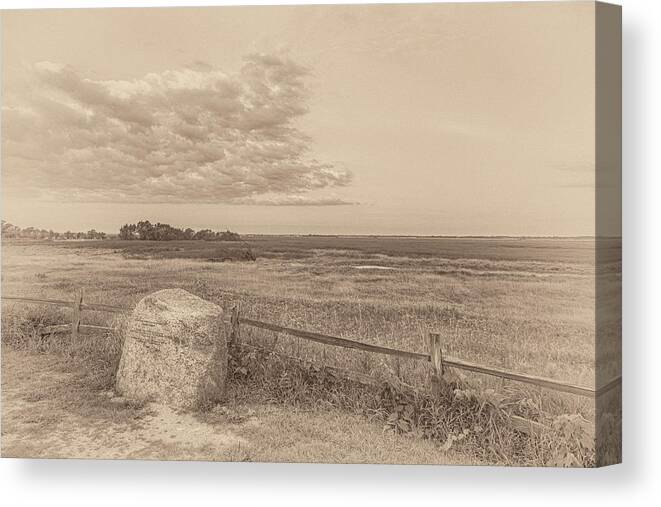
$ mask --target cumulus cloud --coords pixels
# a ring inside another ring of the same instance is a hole
[[[305,193],[347,186],[351,181],[351,172],[309,156],[309,138],[295,126],[295,119],[307,113],[308,90],[305,85],[306,69],[289,60],[269,55],[253,55],[246,58],[238,73],[228,74],[201,62],[184,69],[148,74],[137,80],[94,80],[68,66],[47,62],[36,64],[31,71],[30,88],[10,95],[3,110],[3,183],[6,188],[25,191],[41,198],[86,201],[138,202],[184,202],[283,205],[327,205],[350,204],[336,197],[307,198]]]
[[[301,195],[292,195],[288,196],[283,196],[259,198],[248,198],[242,199],[236,204],[246,204],[268,206],[331,206],[356,205],[360,203],[348,201],[337,197],[322,197],[320,198]]]

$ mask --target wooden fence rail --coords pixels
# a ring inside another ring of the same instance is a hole
[[[430,333],[430,353],[422,353],[400,350],[312,332],[291,328],[251,319],[233,317],[234,326],[243,325],[284,333],[301,338],[324,344],[396,356],[418,360],[431,361],[434,368],[434,377],[441,378],[445,367],[450,367],[530,384],[557,391],[593,398],[614,387],[622,380],[619,375],[597,390],[591,388],[537,376],[519,373],[504,369],[484,366],[447,356],[443,356],[440,335],[436,333]],[[240,331],[236,331],[237,336]]]
[[[116,313],[122,313],[127,311],[127,309],[108,305],[98,304],[87,304],[83,303],[83,291],[79,289],[76,293],[74,301],[68,301],[25,297],[7,296],[2,296],[2,300],[12,301],[25,303],[44,304],[70,308],[72,311],[72,319],[70,324],[55,325],[43,327],[39,330],[39,334],[44,335],[69,332],[70,330],[72,341],[76,342],[79,332],[100,331],[98,330],[113,331],[113,327],[86,324],[81,324],[81,312],[85,310],[90,311],[96,311]]]
[[[238,340],[240,336],[240,326],[245,325],[278,333],[283,333],[322,344],[417,360],[432,362],[432,388],[441,381],[444,368],[450,367],[525,383],[556,391],[592,398],[600,396],[617,386],[621,383],[621,376],[616,377],[597,389],[582,386],[533,375],[519,373],[500,368],[483,366],[455,358],[443,355],[441,336],[437,333],[429,333],[429,354],[396,349],[304,330],[296,329],[257,320],[240,317],[238,310],[234,307],[229,323],[231,327],[230,340]],[[115,329],[110,327],[80,324],[80,311],[97,311],[115,313],[125,313],[131,309],[108,305],[83,303],[83,293],[79,290],[74,301],[8,296],[2,296],[2,300],[30,303],[64,306],[72,309],[72,324],[52,326],[41,329],[43,334],[71,331],[73,338],[80,332]]]
[[[318,333],[290,328],[274,324],[246,318],[239,318],[237,323],[249,326],[287,334],[308,340],[324,344],[378,353],[415,359],[429,360],[429,354],[420,353],[400,350],[347,339],[322,334]]]
[[[71,307],[76,302],[51,299],[45,299],[25,297],[7,296],[2,296],[1,299],[4,300],[30,303],[54,305],[55,306]],[[118,313],[124,313],[131,310],[126,308],[102,304],[97,304],[81,303],[79,306],[81,310],[97,311],[101,312]]]

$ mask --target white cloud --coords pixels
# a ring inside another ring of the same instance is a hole
[[[251,55],[236,74],[227,74],[202,62],[188,68],[148,74],[134,81],[101,81],[84,77],[71,67],[48,62],[37,63],[32,70],[31,89],[9,96],[3,111],[3,183],[6,189],[28,193],[40,198],[84,201],[245,203],[273,205],[279,203],[329,205],[345,203],[337,197],[305,198],[306,192],[346,186],[351,182],[351,172],[312,158],[308,152],[309,139],[294,125],[296,119],[307,112],[306,70],[292,61],[269,55]]]
[[[301,195],[292,195],[288,196],[269,197],[255,198],[250,198],[242,199],[236,203],[241,204],[267,206],[333,206],[356,205],[359,203],[344,200],[337,197],[322,197],[320,198]]]

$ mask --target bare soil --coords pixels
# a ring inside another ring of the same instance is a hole
[[[332,410],[295,410],[269,405],[219,406],[207,413],[180,412],[158,404],[136,405],[108,391],[95,391],[67,368],[71,364],[57,356],[17,351],[5,346],[2,351],[2,411],[1,448],[3,457],[40,458],[132,459],[356,463],[395,463],[476,464],[454,452],[443,452],[436,444],[384,432],[379,424],[354,415]]]

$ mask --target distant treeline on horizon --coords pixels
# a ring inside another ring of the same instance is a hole
[[[140,221],[136,224],[126,224],[121,227],[118,234],[109,234],[92,229],[86,232],[74,232],[70,231],[60,232],[32,227],[21,228],[3,220],[2,225],[2,238],[7,239],[62,240],[103,240],[115,238],[125,240],[144,240],[159,241],[182,240],[227,241],[241,241],[241,236],[237,233],[228,230],[215,232],[209,229],[204,229],[196,231],[191,228],[182,229],[158,222],[154,224],[147,220]]]
[[[60,232],[32,227],[20,228],[2,219],[2,234],[3,238],[50,240],[102,240],[109,239],[162,241],[175,240],[234,241],[240,241],[244,238],[237,233],[228,230],[216,232],[209,229],[203,229],[196,231],[191,228],[182,229],[158,222],[154,224],[147,220],[140,221],[136,224],[126,224],[121,227],[118,234],[100,232],[93,229],[86,232]],[[258,237],[278,237],[359,238],[464,239],[509,240],[611,240],[621,240],[621,236],[589,235],[568,236],[556,235],[433,235],[385,234],[330,234],[308,233],[283,233],[279,234],[267,233],[246,233],[245,238]]]
[[[204,229],[197,231],[191,228],[182,229],[174,227],[168,224],[159,223],[153,224],[147,220],[140,221],[136,224],[126,224],[121,227],[119,233],[119,239],[128,240],[146,240],[159,241],[182,240],[226,241],[240,241],[241,238],[239,234],[228,230],[215,232],[209,229]]]
[[[99,232],[93,229],[86,232],[77,232],[67,231],[63,233],[53,231],[53,230],[40,229],[32,227],[22,228],[2,220],[2,234],[3,238],[32,239],[49,240],[64,239],[68,240],[79,239],[103,240],[108,238],[107,234],[103,232]]]

